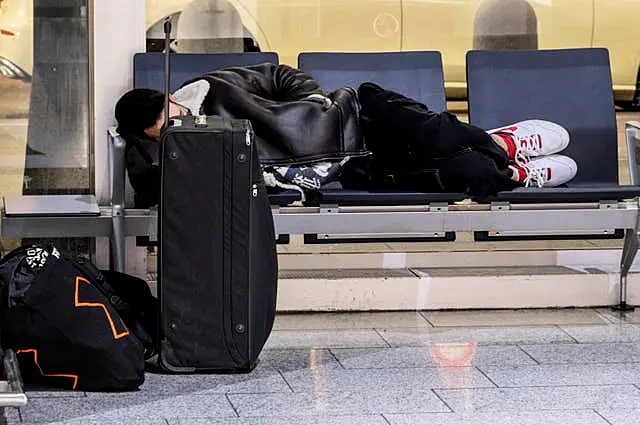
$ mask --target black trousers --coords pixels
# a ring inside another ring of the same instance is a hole
[[[346,173],[342,183],[345,188],[368,185],[368,189],[382,189],[413,190],[427,192],[439,191],[465,193],[474,198],[482,199],[504,190],[510,190],[520,185],[511,179],[512,172],[508,167],[507,153],[482,129],[459,121],[455,115],[446,112],[435,113],[422,103],[372,83],[363,83],[358,90],[361,107],[360,118],[363,133],[368,149],[374,154],[365,167],[366,171]],[[363,163],[356,161],[356,168],[363,168]],[[363,173],[368,175],[367,183],[362,178]]]

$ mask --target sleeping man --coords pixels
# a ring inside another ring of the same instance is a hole
[[[285,65],[261,64],[253,66],[229,68],[205,74],[186,82],[170,98],[170,115],[218,115],[223,117],[249,120],[255,133],[256,145],[267,185],[299,190],[303,194],[337,182],[346,189],[440,192],[461,192],[476,200],[482,200],[500,191],[523,187],[551,187],[565,184],[575,176],[578,167],[571,158],[558,154],[569,145],[569,133],[553,122],[533,119],[487,130],[464,123],[448,112],[435,113],[422,103],[369,82],[361,84],[357,90],[346,87],[326,94],[308,74]],[[127,144],[126,162],[130,180],[136,195],[136,207],[154,206],[159,202],[160,172],[158,167],[159,141],[164,120],[164,93],[149,89],[133,89],[122,96],[116,104],[115,113],[119,132]]]

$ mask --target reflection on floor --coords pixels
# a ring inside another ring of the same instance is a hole
[[[640,423],[640,313],[618,316],[607,309],[581,309],[577,310],[556,310],[331,314],[279,316],[258,368],[248,375],[207,375],[173,376],[150,374],[140,392],[123,394],[69,393],[29,393],[29,404],[22,412],[23,423],[32,424],[211,424],[248,425],[275,424],[352,425],[356,424],[467,425],[517,424],[522,425],[624,425]],[[8,409],[6,415],[8,424],[20,423],[16,409]]]
[[[429,312],[291,315],[279,316],[258,368],[249,375],[208,375],[174,376],[147,374],[147,381],[139,392],[126,394],[29,393],[29,404],[22,412],[23,423],[89,424],[290,425],[464,425],[627,425],[640,423],[640,313],[618,316],[607,309],[553,310],[458,312]],[[16,409],[7,409],[6,415],[8,424],[20,424]]]

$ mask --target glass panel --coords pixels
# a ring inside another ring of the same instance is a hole
[[[92,174],[89,101],[89,35],[88,0],[0,0],[0,194],[65,194],[88,193],[92,192]],[[4,242],[5,249],[11,244]]]
[[[356,52],[385,51],[437,50],[442,52],[448,98],[466,98],[465,55],[469,49],[541,49],[583,47],[605,47],[610,50],[613,80],[617,101],[622,104],[630,103],[636,91],[640,61],[640,49],[632,40],[640,40],[640,28],[636,19],[640,11],[640,2],[635,0],[308,0],[147,0],[148,51],[163,51],[162,19],[171,15],[174,23],[172,47],[174,51],[203,53],[225,51],[230,52],[258,50],[278,52],[282,63],[296,66],[298,53],[306,51],[352,51]]]

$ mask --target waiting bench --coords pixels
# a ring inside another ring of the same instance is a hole
[[[468,56],[469,106],[471,122],[489,129],[495,121],[498,125],[525,118],[532,112],[566,125],[573,137],[570,150],[582,172],[568,188],[518,190],[498,195],[492,202],[467,204],[458,202],[466,197],[462,194],[443,194],[372,192],[332,190],[320,190],[317,205],[291,205],[301,198],[294,192],[271,196],[274,223],[277,234],[331,235],[369,237],[392,236],[410,237],[441,236],[458,232],[525,238],[544,238],[553,235],[576,239],[611,233],[624,234],[620,282],[620,307],[626,307],[626,277],[638,249],[638,178],[635,161],[635,147],[640,127],[637,123],[627,123],[627,138],[632,186],[618,186],[616,124],[613,104],[608,54],[600,49],[518,52],[530,72],[517,69],[510,52],[470,52]],[[112,128],[109,133],[111,204],[100,207],[100,215],[75,217],[70,214],[46,217],[37,213],[20,216],[5,210],[2,220],[3,235],[21,237],[83,236],[105,236],[110,237],[115,269],[124,270],[124,238],[128,236],[147,236],[152,240],[156,237],[157,215],[154,210],[134,210],[127,206],[127,182],[124,165],[124,143]],[[439,52],[405,52],[401,53],[308,53],[300,56],[300,68],[310,73],[328,90],[341,85],[372,81],[400,90],[441,110],[445,108],[441,61]],[[218,63],[242,65],[267,61],[277,62],[275,54],[248,53],[244,54],[173,55],[174,78],[173,87],[192,76],[218,68]],[[135,73],[136,86],[162,84],[162,59],[160,54],[139,54],[135,59],[153,65],[156,78]],[[537,85],[536,97],[514,98],[514,89],[525,82]],[[180,75],[179,63],[190,63],[189,76]],[[208,61],[204,68],[193,66],[200,59]],[[491,113],[494,103],[504,116]],[[548,109],[536,109],[535,102],[542,102]],[[566,81],[545,86],[536,77],[536,71],[545,85],[555,81]],[[600,152],[602,156],[590,156],[587,152]],[[509,74],[504,77],[489,78],[500,73]],[[557,55],[568,57],[567,61],[558,60]],[[550,102],[543,95],[550,90],[549,96]]]

